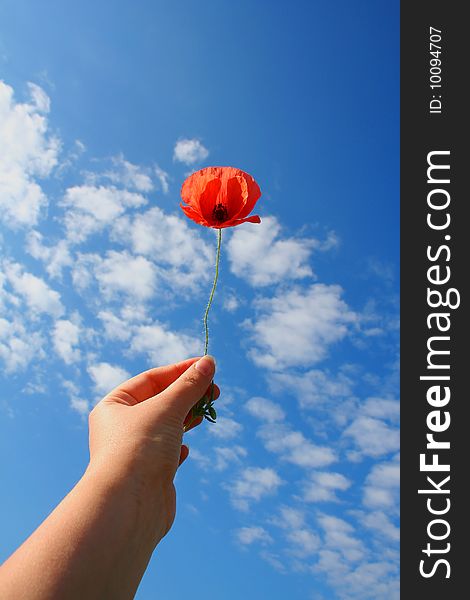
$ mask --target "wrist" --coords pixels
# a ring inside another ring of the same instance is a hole
[[[80,483],[98,495],[103,503],[118,517],[123,527],[127,528],[128,535],[136,540],[139,545],[151,553],[167,532],[171,524],[166,522],[165,516],[167,513],[166,506],[168,502],[168,485],[160,481],[149,481],[137,473],[104,464],[97,464],[90,462],[82,478]]]

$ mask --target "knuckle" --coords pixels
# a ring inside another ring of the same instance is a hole
[[[199,379],[196,375],[191,373],[192,374],[187,374],[185,377],[185,383],[186,383],[191,386],[194,386],[199,384]]]

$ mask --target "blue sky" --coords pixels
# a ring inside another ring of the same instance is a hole
[[[399,62],[398,1],[283,2],[169,1],[79,2],[7,0],[0,5],[0,353],[2,391],[0,402],[2,477],[0,557],[4,558],[33,530],[79,478],[88,459],[86,415],[95,402],[120,381],[147,368],[199,354],[203,346],[202,317],[212,281],[216,236],[186,219],[179,208],[179,189],[188,173],[208,165],[232,165],[252,173],[263,191],[256,210],[263,222],[224,231],[220,280],[210,318],[210,351],[218,360],[218,424],[207,423],[186,435],[191,456],[177,476],[178,510],[175,526],[156,551],[136,597],[140,600],[193,598],[216,599],[263,598],[302,600],[398,599],[398,456]]]

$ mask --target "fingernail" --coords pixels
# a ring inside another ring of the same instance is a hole
[[[212,376],[215,371],[215,360],[211,355],[206,355],[201,358],[195,365],[196,369],[205,376]]]

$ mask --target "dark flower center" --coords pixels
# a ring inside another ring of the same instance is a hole
[[[212,214],[214,219],[217,223],[221,223],[227,220],[228,218],[228,213],[227,209],[222,203],[218,203],[214,208]]]

